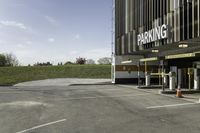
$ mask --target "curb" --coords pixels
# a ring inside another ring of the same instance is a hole
[[[193,94],[200,93],[200,90],[182,90],[180,91],[184,94]],[[176,90],[174,91],[167,90],[167,91],[160,90],[159,93],[162,94],[176,94]]]
[[[0,85],[0,87],[12,87],[14,85]]]
[[[161,86],[137,86],[137,88],[142,89],[161,89],[163,87]]]

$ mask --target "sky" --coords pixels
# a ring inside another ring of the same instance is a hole
[[[45,62],[49,61],[54,64],[60,62],[75,61],[75,59],[79,57],[83,57],[87,59],[92,59],[97,60],[102,57],[111,57],[111,43],[112,37],[111,33],[112,21],[112,0],[0,0],[0,53],[12,53],[16,55],[21,65],[33,64],[37,62]]]

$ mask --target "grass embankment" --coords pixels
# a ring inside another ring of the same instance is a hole
[[[58,66],[38,67],[0,67],[0,85],[11,85],[22,82],[29,81],[46,79],[59,78],[110,78],[111,72],[111,66],[109,65],[68,65],[64,66]]]

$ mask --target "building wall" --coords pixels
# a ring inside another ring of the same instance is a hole
[[[113,59],[112,70],[113,70],[112,74],[113,83],[123,83],[127,82],[132,83],[137,83],[138,75],[138,59],[143,58],[143,56],[137,56],[126,55],[122,56],[115,56]],[[127,60],[132,60],[132,63],[124,64],[121,62],[125,61],[129,61]],[[142,78],[144,78],[144,73],[142,69],[141,69],[140,73]]]
[[[164,45],[176,43],[182,41],[200,37],[200,0],[115,0],[115,55],[127,55],[132,54],[138,51],[142,51],[151,48],[160,47]],[[167,39],[161,40],[138,46],[137,43],[137,34],[143,33],[152,29],[157,26],[161,26],[163,24],[168,25],[168,31],[169,35]]]
[[[138,77],[139,75],[140,79],[144,81],[145,75],[145,64],[140,62],[140,66],[139,63],[139,59],[144,58],[144,56],[136,55],[126,55],[122,56],[116,56],[113,58],[112,67],[112,79],[113,83],[138,83]],[[156,62],[148,62],[147,72],[148,71],[154,73],[158,73],[159,61],[154,61]],[[156,82],[158,82],[158,77],[159,76],[152,76],[152,80],[157,80]],[[124,63],[122,62],[127,61],[130,60],[133,62],[129,63]]]

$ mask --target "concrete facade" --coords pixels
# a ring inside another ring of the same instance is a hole
[[[194,62],[200,61],[198,57],[200,49],[200,4],[199,0],[130,0],[114,0],[113,2],[114,6],[113,11],[114,19],[113,23],[114,27],[114,34],[113,38],[114,42],[113,53],[113,82],[117,83],[122,81],[133,82],[137,83],[138,75],[142,78],[144,78],[144,73],[147,71],[159,73],[161,66],[161,61],[164,61],[164,70],[168,72],[177,69],[177,79],[178,77],[178,71],[182,72],[182,76],[184,73],[188,73],[188,68],[192,68],[196,67]],[[122,63],[129,60],[131,60],[131,63]],[[152,58],[156,58],[156,60],[151,61]],[[188,80],[187,78],[182,80]]]

